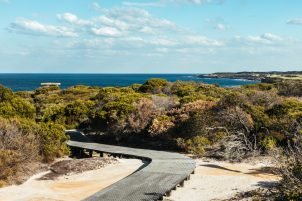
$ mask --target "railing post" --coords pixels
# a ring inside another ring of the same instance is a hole
[[[79,157],[79,158],[83,158],[84,156],[84,149],[82,148],[79,149],[79,155],[78,153]]]
[[[168,191],[167,193],[166,191],[166,197],[170,197],[172,193],[172,191]]]
[[[180,184],[181,187],[184,187],[184,182],[183,180]]]

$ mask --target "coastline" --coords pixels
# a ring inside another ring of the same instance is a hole
[[[245,80],[225,79],[204,79],[199,78],[197,74],[111,74],[53,74],[0,74],[0,84],[12,89],[15,92],[32,91],[40,87],[40,84],[46,82],[61,83],[61,89],[65,89],[73,86],[82,85],[93,87],[124,87],[129,86],[135,84],[143,84],[148,80],[152,78],[158,78],[165,79],[171,82],[180,81],[185,81],[202,82],[208,84],[218,84],[223,87],[236,86],[240,86],[245,84],[249,84]]]

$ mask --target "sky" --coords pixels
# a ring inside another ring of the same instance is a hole
[[[277,70],[281,71],[302,70],[302,0],[296,0],[130,0],[0,0],[0,73],[200,73],[250,71],[264,71]]]

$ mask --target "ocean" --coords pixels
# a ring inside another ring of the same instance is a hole
[[[135,83],[142,84],[147,80],[151,78],[161,78],[166,79],[173,82],[178,80],[187,81],[193,81],[202,82],[210,84],[217,84],[223,87],[230,87],[256,83],[255,81],[244,80],[222,79],[198,78],[196,74],[0,74],[0,84],[12,89],[14,91],[30,91],[40,87],[40,84],[44,82],[57,82],[61,83],[61,88],[65,89],[66,88],[77,85],[99,86],[103,87],[110,86],[127,86],[131,85]]]

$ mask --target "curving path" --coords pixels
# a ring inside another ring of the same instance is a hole
[[[89,201],[149,201],[160,200],[165,195],[175,188],[180,184],[183,185],[184,180],[188,179],[191,173],[193,173],[196,165],[194,160],[181,154],[161,151],[157,151],[124,147],[101,144],[86,142],[73,141],[71,136],[71,140],[67,143],[71,148],[84,149],[88,151],[96,151],[102,153],[108,153],[113,155],[131,157],[147,160],[149,162],[143,167],[142,167],[137,171],[129,176],[91,196],[84,200]],[[79,131],[68,131],[67,133],[72,136],[72,133],[75,134],[79,134]]]

